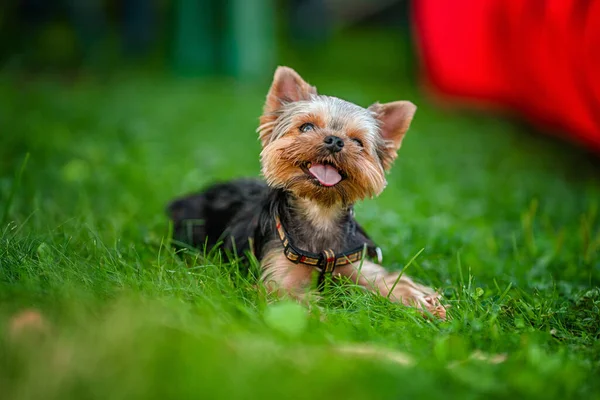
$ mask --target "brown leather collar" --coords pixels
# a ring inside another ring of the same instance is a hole
[[[379,248],[371,247],[366,244],[346,252],[336,253],[331,249],[326,249],[319,253],[314,253],[302,250],[294,246],[289,239],[279,217],[275,216],[276,229],[279,237],[284,248],[284,253],[287,259],[297,264],[303,264],[318,268],[322,274],[331,274],[336,267],[347,265],[362,260],[365,254],[376,255],[379,259],[381,256],[381,252]]]

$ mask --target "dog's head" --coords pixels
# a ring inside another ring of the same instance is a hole
[[[399,101],[383,104],[376,103],[366,109],[338,98],[317,94],[316,88],[308,84],[292,69],[280,66],[276,71],[260,121],[259,131],[262,144],[261,161],[263,174],[270,186],[285,189],[302,198],[307,198],[329,206],[337,203],[350,204],[358,200],[378,195],[386,186],[385,171],[390,169],[417,108],[410,101]]]

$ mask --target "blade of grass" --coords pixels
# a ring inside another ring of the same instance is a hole
[[[14,179],[12,187],[5,205],[0,225],[5,226],[8,221],[8,217],[10,212],[11,207],[18,189],[25,169],[30,155],[29,153],[26,153],[25,157],[21,165],[21,167],[17,172]]]
[[[417,252],[409,261],[403,268],[401,272],[398,276],[390,290],[386,297],[388,299],[389,299],[393,291],[397,285],[399,281],[403,275],[404,272],[413,262],[425,249],[426,248],[423,248]]]

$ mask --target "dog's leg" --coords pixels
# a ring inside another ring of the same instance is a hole
[[[269,292],[276,293],[281,296],[287,295],[302,302],[307,302],[311,296],[316,295],[316,292],[311,291],[313,271],[315,271],[313,267],[300,264],[294,264],[286,258],[281,249],[278,249],[268,252],[261,262],[261,278]]]
[[[361,267],[359,263],[342,267],[336,268],[336,273],[349,278],[358,284],[366,288],[383,296],[388,297],[391,301],[403,303],[405,305],[419,307],[426,309],[433,314],[443,319],[446,319],[446,311],[439,301],[440,295],[430,288],[420,284],[416,283],[410,278],[406,276],[400,276],[400,272],[390,272],[381,266],[368,260],[364,260]]]

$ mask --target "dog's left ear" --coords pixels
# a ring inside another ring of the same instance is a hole
[[[377,150],[382,160],[383,165],[386,170],[390,169],[400,147],[403,139],[410,126],[411,122],[416,111],[416,106],[409,101],[398,101],[384,104],[376,103],[370,106],[369,110],[375,113],[376,118],[379,122],[381,135],[384,140],[385,144],[384,148]]]
[[[307,83],[296,71],[288,67],[281,66],[276,69],[271,87],[268,93],[264,109],[265,114],[274,112],[287,103],[304,100],[309,100],[311,96],[317,94],[316,88]]]
[[[274,124],[278,117],[278,111],[286,104],[298,101],[309,100],[312,96],[317,94],[316,88],[307,83],[296,71],[288,67],[281,66],[276,69],[271,87],[267,95],[262,116],[260,117],[259,136],[263,146],[269,142]]]

